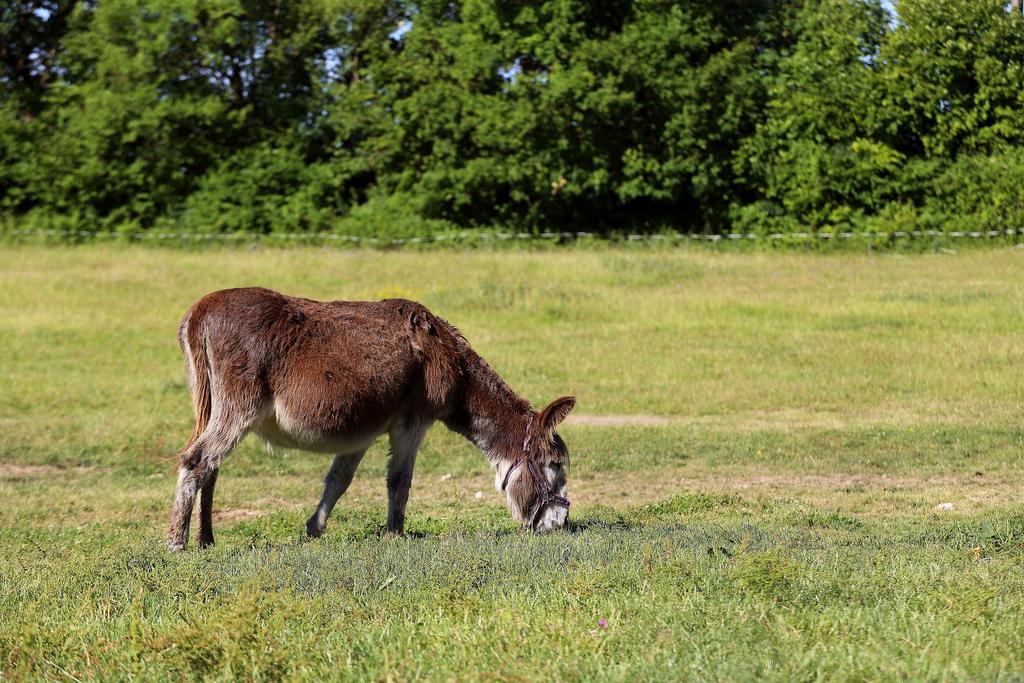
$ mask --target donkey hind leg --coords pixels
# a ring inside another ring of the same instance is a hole
[[[331,467],[324,480],[324,492],[316,510],[306,523],[306,530],[309,538],[318,538],[323,534],[328,517],[339,499],[349,487],[355,472],[365,453],[366,449],[352,453],[337,455],[334,459]]]
[[[212,526],[212,516],[213,496],[219,470],[219,467],[210,471],[205,483],[202,485],[199,496],[199,521],[200,523],[197,542],[200,547],[206,547],[214,544],[214,538]]]
[[[416,455],[427,429],[427,425],[402,421],[391,429],[389,436],[391,449],[387,475],[388,503],[387,532],[404,534],[405,512],[412,480]]]
[[[186,548],[193,507],[200,488],[204,488],[216,474],[222,462],[244,436],[250,425],[243,422],[233,421],[229,423],[221,417],[213,419],[201,436],[181,455],[178,480],[167,537],[167,545],[170,550],[182,550]],[[213,486],[209,484],[209,496],[203,497],[209,501],[211,514]],[[204,541],[201,528],[200,542]],[[212,527],[209,538],[212,543]],[[206,506],[206,500],[200,507]]]

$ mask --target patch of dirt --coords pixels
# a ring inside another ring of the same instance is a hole
[[[797,410],[781,410],[779,411],[751,411],[726,415],[680,416],[668,416],[648,414],[614,415],[570,415],[567,424],[586,426],[665,426],[672,425],[695,426],[728,429],[732,431],[783,431],[800,428],[839,429],[866,422],[864,416],[842,416],[834,413]]]
[[[651,426],[660,426],[672,424],[681,421],[677,418],[663,416],[639,414],[640,415],[570,415],[566,423],[577,425],[596,426],[623,426],[628,425]]]
[[[566,424],[581,426],[662,426],[677,425],[729,430],[735,432],[789,431],[799,429],[836,430],[880,426],[897,426],[901,424],[942,425],[968,423],[970,419],[961,415],[947,415],[940,412],[917,413],[882,410],[876,413],[842,413],[796,409],[772,410],[736,412],[722,415],[670,416],[647,414],[613,415],[570,415]]]
[[[949,483],[949,479],[944,477],[916,478],[901,477],[884,474],[858,474],[840,473],[818,474],[793,474],[783,475],[714,475],[697,478],[679,478],[679,484],[687,489],[705,487],[726,488],[738,490],[779,491],[791,492],[800,490],[839,491],[850,491],[871,489],[880,490],[898,490],[904,488],[917,488]]]
[[[633,471],[593,471],[581,463],[570,473],[569,494],[575,511],[592,506],[623,510],[656,503],[681,494],[734,494],[750,504],[752,510],[788,510],[815,509],[868,518],[935,515],[935,506],[952,501],[954,510],[941,512],[947,515],[973,514],[983,510],[1006,509],[1020,496],[1019,477],[1010,471],[981,475],[972,471],[937,475],[889,474],[878,472],[801,472],[741,467],[727,469],[702,467],[694,463],[679,467],[659,467]],[[493,478],[482,465],[479,473],[455,475],[441,482],[436,476],[421,476],[414,481],[410,498],[410,510],[428,515],[437,509],[456,514],[459,509],[504,508],[504,496],[495,490]],[[258,479],[232,491],[232,497],[227,506],[214,510],[215,525],[231,525],[278,512],[302,510],[303,515],[313,512],[319,499],[320,487],[311,481],[301,486],[286,486],[269,496],[264,495],[268,480]],[[379,477],[357,477],[334,513],[343,515],[349,506],[373,508],[382,520],[386,514],[387,488]],[[170,490],[159,490],[159,504],[147,514],[158,527],[165,523]],[[54,470],[43,467],[41,472],[52,477]],[[117,517],[114,510],[98,517]],[[153,496],[139,499],[147,504]]]
[[[794,429],[841,429],[863,424],[866,417],[857,415],[842,415],[830,412],[793,409],[794,410],[750,411],[726,415],[713,415],[696,417],[688,421],[689,424],[727,429],[731,431],[751,432],[762,431],[786,431]],[[867,418],[867,422],[874,423],[874,418]]]
[[[97,471],[98,468],[92,467],[77,467],[67,468],[50,465],[30,465],[7,463],[0,462],[0,478],[20,478],[36,476],[70,474],[75,475],[79,475]]]
[[[235,508],[231,509],[214,509],[212,518],[216,521],[229,522],[257,518],[266,514],[265,511],[246,508]]]
[[[1004,477],[980,477],[973,474],[924,476],[838,473],[820,474],[804,474],[792,473],[783,475],[722,474],[682,477],[676,480],[680,490],[729,493],[738,493],[746,497],[784,498],[819,507],[866,514],[884,514],[932,511],[936,504],[956,500],[956,508],[964,511],[1001,507],[1014,500],[1020,483]]]

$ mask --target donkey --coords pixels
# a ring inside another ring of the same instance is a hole
[[[419,303],[395,298],[378,302],[318,301],[288,296],[261,287],[215,291],[196,302],[182,319],[179,332],[197,422],[187,445],[179,454],[178,479],[166,542],[172,551],[186,548],[193,505],[199,495],[199,546],[213,545],[212,515],[214,490],[221,464],[247,433],[253,432],[270,445],[334,454],[319,504],[305,526],[308,537],[321,537],[332,509],[348,487],[368,447],[387,432],[391,449],[386,481],[388,494],[387,531],[402,535],[416,454],[427,430],[436,420],[470,440],[486,455],[511,515],[524,527],[540,533],[566,525],[569,505],[566,482],[569,459],[567,448],[555,430],[575,406],[574,397],[561,397],[538,412],[510,388],[455,328]]]

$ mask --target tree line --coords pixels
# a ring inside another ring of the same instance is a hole
[[[1024,19],[1017,5],[995,0],[858,0],[533,1],[257,0],[27,0],[0,8],[0,212],[8,225],[103,231],[162,229],[208,232],[339,231],[379,235],[417,234],[457,227],[681,232],[1024,228]]]

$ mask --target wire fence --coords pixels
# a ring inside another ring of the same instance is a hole
[[[662,233],[644,234],[608,234],[581,231],[551,232],[518,232],[464,231],[431,235],[394,238],[351,235],[323,232],[251,234],[247,233],[216,233],[140,231],[132,232],[100,232],[40,229],[36,230],[17,230],[0,233],[0,237],[74,239],[79,240],[217,242],[293,242],[332,243],[374,247],[398,247],[417,244],[528,241],[556,241],[600,240],[638,242],[695,243],[744,242],[791,242],[860,240],[880,244],[897,240],[947,240],[1009,238],[1015,242],[1017,238],[1024,237],[1024,229],[977,231],[950,231],[932,230],[857,232],[852,231],[828,232],[695,234]]]

